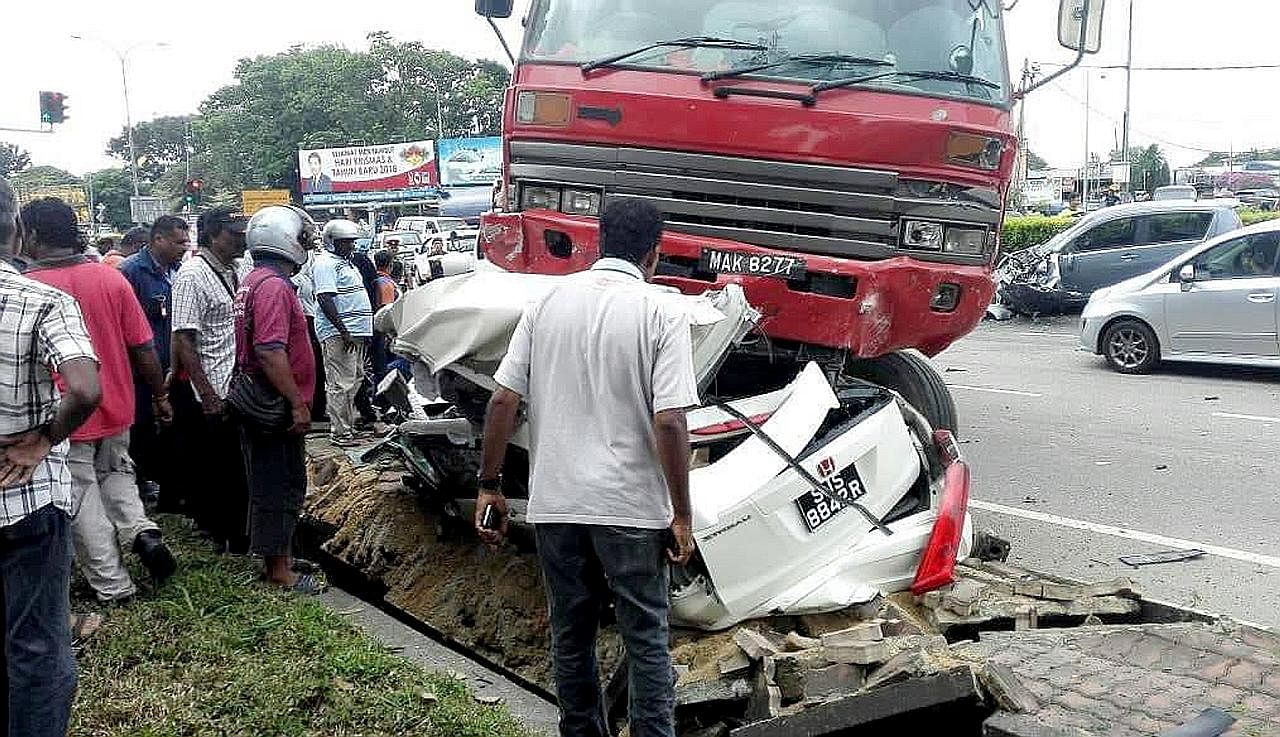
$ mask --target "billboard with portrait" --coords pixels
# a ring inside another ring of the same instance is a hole
[[[306,149],[299,151],[300,189],[304,196],[356,192],[368,192],[432,187],[438,185],[433,141],[411,141],[383,145],[322,149]]]
[[[502,149],[500,137],[476,137],[472,138],[442,139],[438,142],[440,182],[442,186],[450,187],[484,185],[489,186],[502,175]]]

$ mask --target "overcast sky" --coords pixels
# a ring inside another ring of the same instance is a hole
[[[107,44],[128,52],[131,107],[135,120],[194,112],[202,98],[230,81],[238,58],[281,51],[294,44],[336,43],[358,50],[368,32],[381,30],[468,57],[502,58],[502,52],[485,22],[472,13],[473,0],[445,0],[284,3],[267,0],[227,0],[201,5],[151,0],[10,0],[6,5],[6,35],[0,49],[0,127],[35,127],[38,118],[37,91],[50,88],[69,95],[69,120],[52,135],[0,132],[0,138],[30,149],[36,163],[56,165],[78,173],[114,164],[103,152],[108,139],[124,127],[119,60]],[[1174,164],[1189,164],[1204,156],[1199,150],[1280,146],[1280,130],[1276,125],[1278,69],[1193,72],[1134,71],[1132,144],[1160,143]],[[1135,0],[1134,66],[1200,66],[1280,63],[1274,30],[1280,27],[1280,3],[1275,0]],[[1076,70],[1033,94],[1027,102],[1027,129],[1032,148],[1055,166],[1078,166],[1084,155],[1085,72]],[[1024,60],[1062,63],[1072,55],[1056,44],[1057,0],[1020,0],[1007,17],[1011,73],[1016,77]],[[1124,72],[1119,70],[1091,70],[1090,150],[1104,156],[1118,138],[1124,97]],[[1123,63],[1129,0],[1108,0],[1103,51],[1086,63],[1104,65]],[[513,46],[518,46],[519,19],[503,23]],[[74,32],[100,40],[78,41],[70,37]],[[517,0],[520,11],[529,0]]]

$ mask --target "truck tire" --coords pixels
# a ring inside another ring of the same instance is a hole
[[[954,401],[943,379],[924,356],[915,351],[898,351],[876,358],[858,360],[844,369],[848,375],[874,383],[896,391],[925,417],[934,429],[945,429],[958,434],[958,417]]]

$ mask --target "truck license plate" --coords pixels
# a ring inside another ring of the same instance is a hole
[[[724,274],[739,274],[787,279],[795,279],[803,276],[805,269],[805,261],[801,258],[792,256],[751,254],[707,248],[701,250],[700,266],[704,270]]]
[[[811,491],[795,499],[794,501],[809,532],[813,533],[827,522],[846,509],[848,505],[839,503],[816,491]],[[837,498],[855,501],[865,495],[866,491],[854,464],[852,462],[838,473],[821,482],[828,492]]]

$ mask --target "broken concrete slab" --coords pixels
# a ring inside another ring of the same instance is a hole
[[[730,677],[744,675],[749,671],[752,665],[752,661],[742,649],[737,649],[731,654],[721,658],[717,663],[718,672],[723,676]]]
[[[675,700],[676,706],[685,706],[723,701],[740,701],[750,698],[752,691],[752,686],[746,679],[740,678],[705,681],[699,681],[677,686],[675,693]]]
[[[770,719],[747,724],[732,731],[730,737],[791,737],[795,735],[824,735],[839,732],[912,711],[960,701],[977,700],[978,692],[973,678],[967,667],[953,671],[897,684],[893,686],[820,703],[792,714],[781,715]]]
[[[783,649],[787,652],[798,652],[818,647],[822,644],[820,639],[804,636],[794,631],[790,631],[785,637],[783,643]]]
[[[941,605],[953,612],[962,616],[972,616],[977,610],[986,588],[984,585],[977,581],[970,579],[960,579],[947,590],[942,592]]]
[[[779,650],[769,639],[759,632],[745,627],[738,629],[734,635],[734,641],[751,660],[759,660],[764,657],[778,654]]]
[[[1044,725],[1030,715],[998,712],[983,722],[983,737],[1093,737],[1090,733],[1078,728],[1067,728]]]
[[[837,631],[821,635],[820,642],[824,648],[840,647],[848,645],[856,645],[880,641],[884,637],[880,620],[872,620]]]
[[[805,696],[805,675],[808,671],[801,660],[797,658],[788,658],[775,661],[775,669],[772,681],[780,690],[783,703],[789,704],[802,700]]]
[[[871,690],[890,685],[907,681],[919,677],[932,670],[932,666],[923,653],[918,651],[905,651],[894,656],[874,670],[868,673],[864,686],[864,690]]]
[[[758,671],[752,683],[744,718],[750,721],[767,721],[781,714],[783,700],[781,689],[775,685],[765,673]]]
[[[1039,699],[1024,685],[1019,677],[1006,665],[988,661],[975,671],[982,686],[998,707],[1006,711],[1017,713],[1033,713],[1039,709],[1040,705]]]
[[[834,696],[859,692],[865,683],[866,674],[863,668],[846,664],[835,664],[823,668],[807,670],[803,673],[802,686],[803,697],[806,703],[824,700]]]
[[[824,646],[823,651],[826,658],[834,663],[868,665],[882,662],[890,658],[890,650],[883,640],[877,641],[853,641],[838,645]]]

